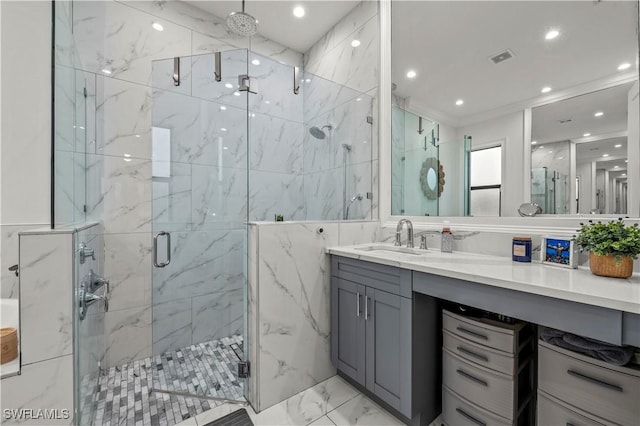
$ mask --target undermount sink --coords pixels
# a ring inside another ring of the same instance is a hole
[[[428,252],[425,250],[415,249],[411,248],[394,246],[384,245],[370,245],[366,246],[360,247],[355,247],[356,250],[369,251],[386,251],[414,255],[423,255]]]

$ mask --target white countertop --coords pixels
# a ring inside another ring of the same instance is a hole
[[[483,255],[464,252],[443,253],[437,250],[427,250],[424,255],[413,255],[384,251],[362,251],[357,248],[373,244],[360,244],[362,245],[327,248],[327,252],[331,254],[448,277],[514,290],[633,313],[640,314],[640,274],[635,274],[628,279],[605,278],[593,275],[588,268],[573,269],[544,265],[539,262],[526,263],[514,262],[509,258]],[[391,244],[373,243],[377,245],[393,246]]]

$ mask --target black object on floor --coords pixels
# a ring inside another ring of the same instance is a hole
[[[246,410],[243,408],[236,411],[207,424],[204,426],[253,426],[253,423],[248,414]]]

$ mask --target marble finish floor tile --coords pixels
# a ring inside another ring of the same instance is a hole
[[[104,372],[96,387],[95,377],[87,376],[83,386],[87,389],[96,388],[96,392],[87,392],[89,401],[84,400],[83,409],[85,418],[92,417],[93,422],[85,421],[82,423],[100,425],[172,425],[186,421],[185,425],[195,425],[194,418],[199,414],[207,412],[221,403],[213,400],[181,397],[153,391],[153,388],[176,392],[222,398],[232,400],[244,401],[243,381],[237,378],[237,363],[243,356],[243,337],[236,335],[218,340],[209,341],[112,368]]]
[[[327,414],[330,420],[338,426],[353,426],[357,425],[378,426],[389,426],[396,425],[400,426],[404,424],[377,404],[365,396],[360,394],[331,412]]]

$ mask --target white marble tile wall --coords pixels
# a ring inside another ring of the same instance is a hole
[[[342,40],[320,46],[316,45],[305,54],[305,70],[319,76],[360,91],[365,92],[378,86],[379,30],[377,13]],[[353,40],[360,40],[360,45],[354,48],[351,44]],[[362,2],[366,4],[375,2]]]
[[[19,279],[14,272],[9,271],[8,268],[19,263],[19,233],[27,230],[41,227],[46,225],[42,224],[42,226],[26,225],[0,225],[0,254],[0,282],[1,298],[19,298]]]
[[[2,392],[2,397],[0,401],[0,407],[4,413],[6,409],[18,410],[23,409],[55,409],[59,410],[60,417],[64,417],[62,411],[67,409],[70,416],[66,419],[7,419],[3,417],[3,424],[54,425],[71,425],[73,414],[73,355],[67,355],[32,364],[23,366],[21,375],[3,379],[0,385]]]
[[[257,374],[251,378],[250,393],[251,403],[259,412],[286,399],[302,390],[321,382],[336,372],[330,361],[330,319],[329,315],[330,271],[329,257],[325,253],[325,248],[334,245],[376,241],[380,228],[378,222],[307,222],[303,223],[256,223],[249,226],[249,300],[248,317],[250,333],[249,348],[250,359]]]
[[[71,233],[45,233],[41,234],[20,234],[20,299],[21,321],[21,356],[23,365],[71,354],[73,349],[72,322],[73,305],[72,240]]]

